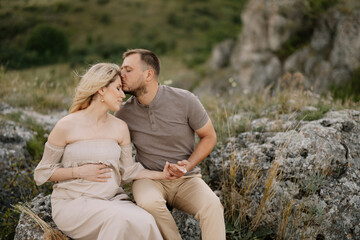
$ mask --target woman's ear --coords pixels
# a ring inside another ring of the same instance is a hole
[[[105,91],[105,89],[104,91],[105,87],[101,87],[97,92],[102,96],[104,95]]]

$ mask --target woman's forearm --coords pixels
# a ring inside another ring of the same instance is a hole
[[[64,181],[74,179],[79,179],[79,178],[90,181],[99,182],[107,182],[107,178],[111,178],[111,174],[109,174],[112,170],[111,168],[106,165],[102,164],[93,164],[89,163],[91,164],[86,164],[78,167],[68,168],[57,168],[50,178],[49,177],[49,181]]]
[[[74,167],[72,168],[57,168],[49,179],[48,181],[55,181],[53,182],[64,181],[78,178],[82,177],[80,175],[79,167]]]
[[[140,171],[135,178],[136,179],[142,179],[146,178],[151,179],[165,179],[165,174],[164,172],[148,170],[146,169],[144,169]]]

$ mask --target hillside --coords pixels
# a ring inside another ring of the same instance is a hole
[[[150,1],[142,0],[82,0],[78,1],[64,0],[51,1],[41,0],[1,0],[0,5],[0,38],[1,50],[0,58],[1,64],[13,68],[20,68],[32,66],[38,52],[34,52],[27,42],[38,25],[46,24],[59,30],[64,34],[69,44],[69,51],[64,60],[74,63],[90,63],[101,60],[119,61],[123,51],[128,48],[149,48],[161,55],[168,54],[181,59],[189,65],[197,64],[205,61],[209,56],[213,45],[223,39],[236,37],[241,28],[240,13],[245,0],[238,1],[232,0],[212,0],[208,1],[196,0],[169,1],[159,0]],[[54,43],[59,39],[51,39]]]

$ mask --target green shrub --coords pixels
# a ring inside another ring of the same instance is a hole
[[[111,23],[111,18],[109,14],[105,13],[103,13],[100,17],[99,21],[100,21],[102,24],[107,25]]]
[[[297,116],[297,120],[312,121],[314,121],[322,118],[331,108],[331,106],[324,104],[320,102],[316,107],[319,109],[316,111],[311,111],[307,110],[302,112]]]
[[[109,0],[98,0],[96,1],[98,5],[105,5],[109,3],[111,1]]]
[[[57,60],[61,57],[67,56],[69,48],[69,45],[67,37],[61,30],[49,25],[45,24],[41,24],[35,27],[29,36],[26,42],[26,50],[30,51],[34,51],[40,58],[44,58],[44,56],[46,60]]]
[[[331,84],[330,86],[330,90],[332,93],[335,99],[340,99],[344,102],[348,100],[353,100],[351,101],[359,102],[360,100],[360,67],[358,68],[352,72],[351,77],[348,82],[344,83],[339,86],[334,85],[336,84]]]
[[[62,13],[69,12],[70,8],[70,4],[69,3],[61,2],[56,2],[54,6],[54,9],[56,13]]]

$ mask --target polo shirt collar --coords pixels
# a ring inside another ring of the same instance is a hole
[[[164,86],[159,83],[158,86],[158,90],[154,98],[151,102],[150,105],[145,105],[140,103],[136,97],[135,96],[136,102],[138,105],[138,106],[145,108],[150,108],[148,107],[152,108],[156,106],[164,90]]]

